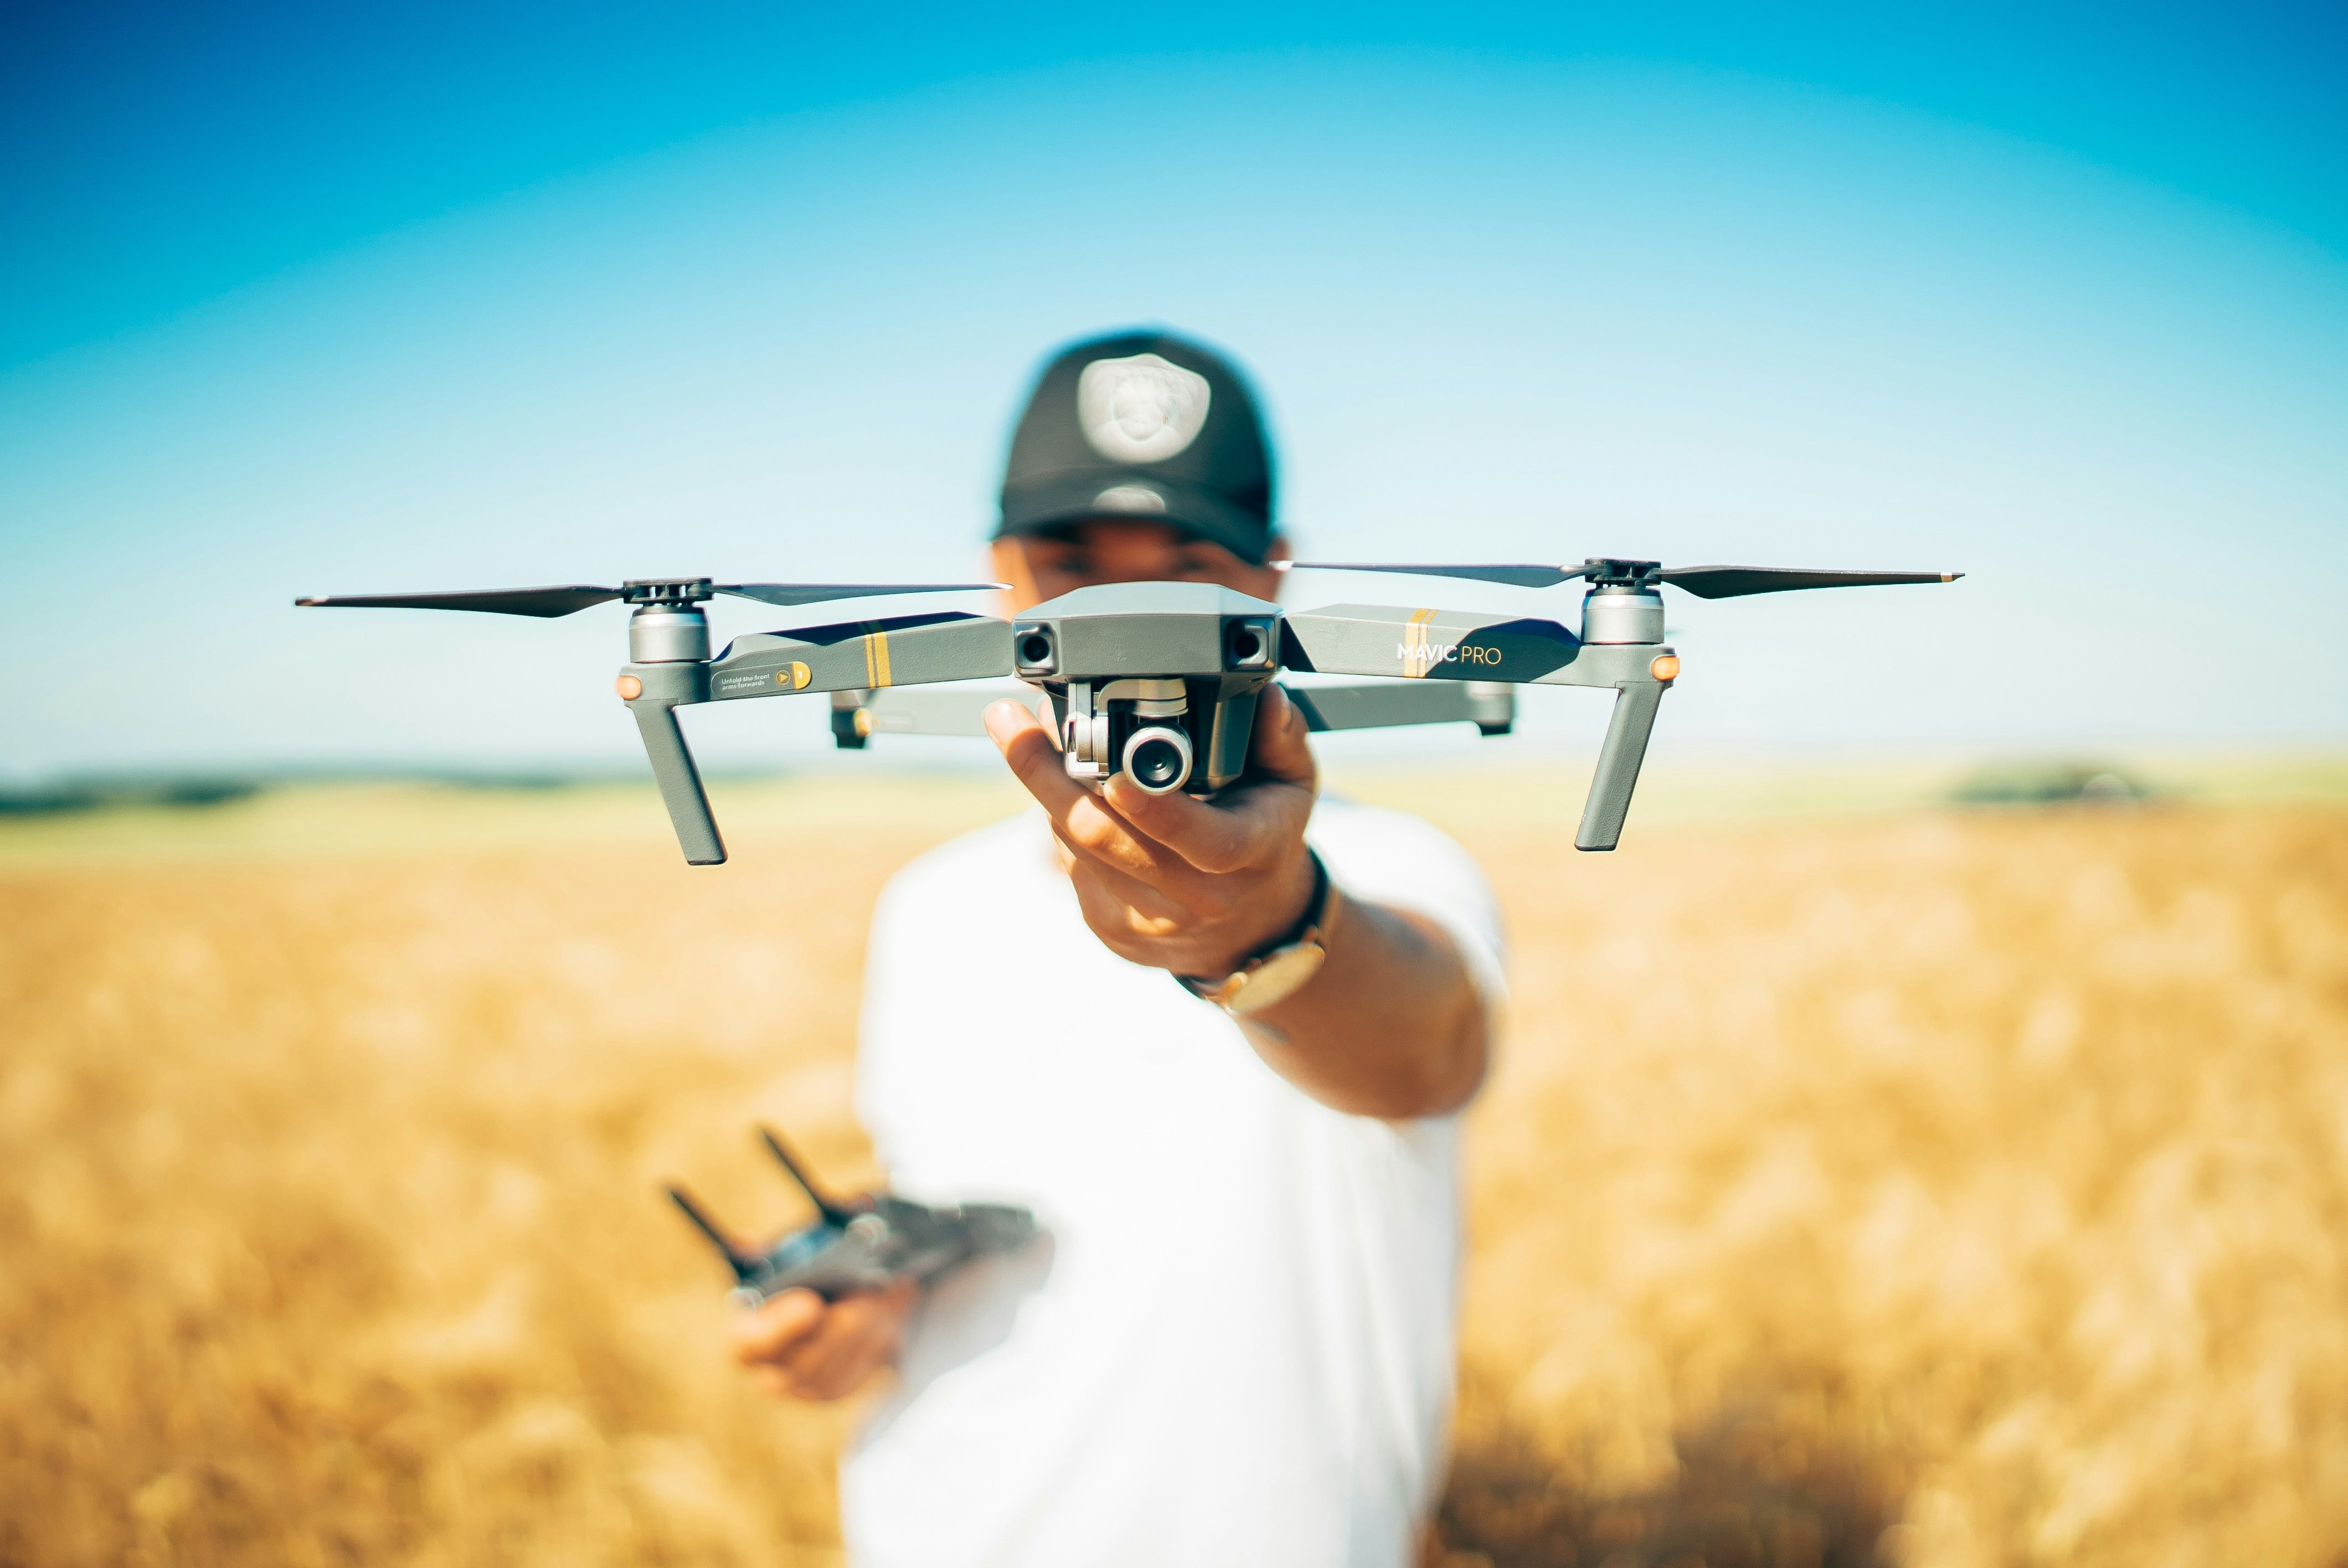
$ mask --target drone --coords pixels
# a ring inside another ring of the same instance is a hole
[[[704,604],[721,594],[792,607],[870,596],[999,589],[1003,584],[717,584],[705,578],[646,579],[603,586],[299,599],[298,606],[457,610],[554,619],[617,600],[632,606],[628,659],[615,687],[633,716],[685,860],[692,865],[722,865],[727,856],[675,711],[696,703],[828,692],[835,743],[857,750],[875,733],[983,734],[980,715],[1004,690],[923,692],[898,689],[1014,678],[1057,734],[1067,773],[1097,789],[1119,772],[1146,792],[1211,794],[1242,777],[1261,694],[1282,671],[1377,678],[1365,682],[1282,687],[1313,732],[1467,721],[1488,736],[1510,732],[1518,684],[1610,688],[1617,694],[1575,840],[1581,851],[1616,848],[1663,694],[1680,675],[1681,660],[1664,640],[1663,584],[1709,600],[1823,588],[1954,582],[1963,573],[1825,570],[1715,565],[1671,568],[1652,560],[1591,557],[1578,566],[1294,563],[1286,569],[1395,573],[1537,589],[1586,581],[1578,631],[1556,620],[1437,609],[1341,604],[1296,612],[1215,584],[1159,581],[1086,586],[1005,620],[958,612],[915,614],[738,636],[713,659]]]
[[[754,1307],[789,1289],[808,1288],[829,1301],[857,1292],[882,1289],[902,1277],[927,1282],[980,1256],[1015,1252],[1038,1232],[1027,1208],[974,1203],[948,1209],[932,1208],[883,1193],[838,1201],[817,1185],[775,1132],[760,1127],[760,1139],[818,1210],[817,1222],[759,1248],[744,1243],[717,1223],[683,1187],[671,1185],[667,1194],[685,1216],[716,1248],[736,1276],[730,1296],[738,1306]]]

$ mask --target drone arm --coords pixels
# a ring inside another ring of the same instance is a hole
[[[1436,681],[1526,683],[1571,669],[1583,645],[1567,628],[1552,620],[1426,609],[1338,604],[1284,616],[1280,663],[1290,669],[1327,673]]]
[[[966,614],[948,613],[901,617],[738,637],[709,668],[708,699],[720,701],[815,692],[853,691],[1012,675],[1011,627],[1004,621]]]
[[[1346,605],[1286,616],[1282,661],[1290,668],[1402,678],[1401,689],[1415,692],[1439,682],[1467,689],[1471,682],[1613,688],[1615,704],[1576,841],[1582,850],[1612,850],[1619,840],[1663,692],[1677,672],[1678,658],[1662,643],[1585,643],[1556,622],[1430,610]]]
[[[1285,616],[1281,663],[1292,670],[1433,682],[1495,682],[1612,688],[1656,679],[1653,661],[1673,652],[1669,645],[1584,642],[1555,620],[1429,610],[1340,605]]]
[[[983,712],[995,702],[1009,700],[1033,709],[1038,696],[1034,687],[1022,682],[990,682],[979,685],[897,687],[867,693],[834,693],[834,703],[858,714],[865,733],[984,736]]]

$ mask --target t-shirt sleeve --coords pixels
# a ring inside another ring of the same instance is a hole
[[[1505,999],[1504,936],[1496,899],[1479,866],[1457,843],[1425,821],[1399,811],[1329,802],[1315,813],[1307,838],[1321,853],[1334,881],[1353,897],[1410,910],[1435,921],[1453,938],[1475,980],[1492,1005]]]

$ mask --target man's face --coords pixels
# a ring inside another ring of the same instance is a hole
[[[1075,524],[1064,537],[1014,536],[992,542],[992,564],[997,579],[1011,584],[1011,613],[1017,614],[1043,601],[1083,587],[1108,583],[1168,580],[1213,582],[1269,601],[1276,597],[1282,576],[1270,565],[1251,566],[1220,545],[1195,538],[1164,523],[1116,520]],[[1271,554],[1273,560],[1287,559],[1285,542],[1274,539]]]

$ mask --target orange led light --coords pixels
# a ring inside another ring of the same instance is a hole
[[[1659,682],[1669,682],[1674,680],[1680,672],[1681,661],[1675,654],[1657,655],[1651,662],[1650,671],[1652,677]]]
[[[616,684],[617,692],[624,700],[633,700],[642,694],[643,684],[640,679],[631,674],[623,674],[618,678]]]

